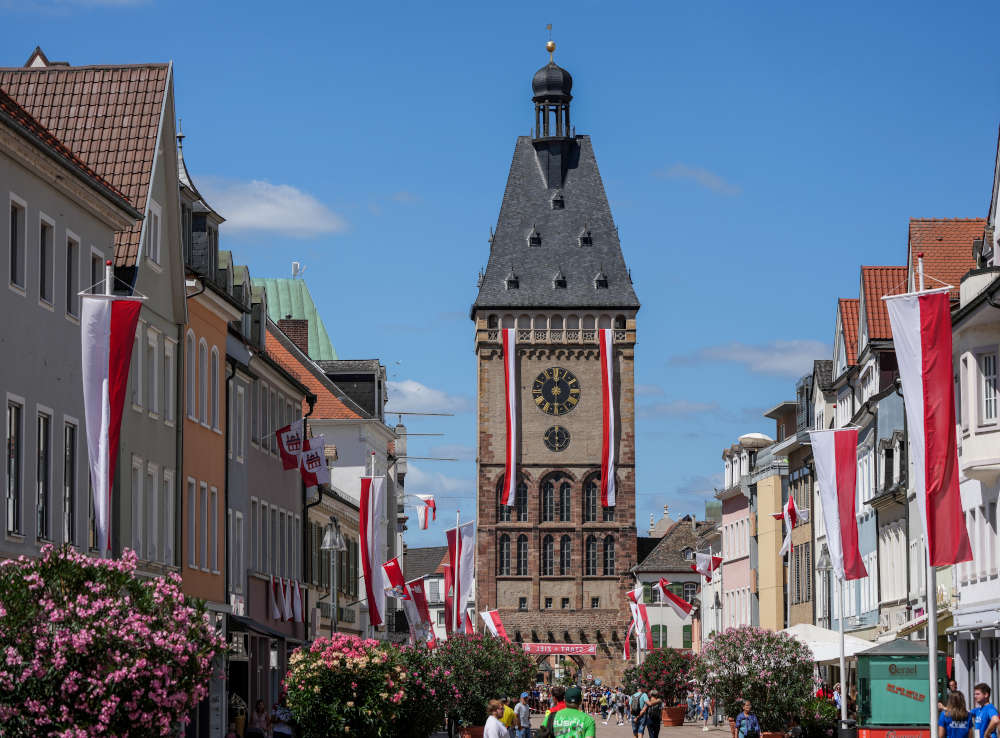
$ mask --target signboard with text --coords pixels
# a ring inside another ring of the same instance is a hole
[[[540,655],[556,654],[557,655],[597,655],[597,644],[536,643],[523,643],[523,648],[526,653]]]

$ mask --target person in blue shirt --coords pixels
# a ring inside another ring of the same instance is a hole
[[[743,710],[737,715],[734,726],[736,731],[737,738],[759,738],[761,731],[759,722],[757,717],[752,711],[751,703],[748,699],[743,702]]]
[[[974,738],[973,726],[974,718],[967,710],[963,693],[955,691],[950,693],[946,709],[940,712],[938,723],[938,738]]]
[[[985,683],[981,683],[974,686],[974,698],[976,706],[972,713],[974,720],[974,726],[979,734],[979,738],[984,738],[997,732],[997,727],[1000,723],[1000,714],[995,706],[990,703],[991,693],[990,686]]]

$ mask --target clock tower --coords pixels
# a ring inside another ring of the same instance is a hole
[[[524,642],[584,646],[592,653],[569,656],[585,674],[616,680],[624,668],[622,649],[629,618],[625,592],[630,586],[629,570],[636,562],[634,419],[634,351],[638,302],[625,261],[589,136],[575,134],[570,115],[572,76],[551,59],[533,77],[534,135],[518,137],[487,264],[470,314],[475,325],[478,395],[477,607],[481,611],[497,609],[510,638]],[[614,328],[615,457],[617,461],[616,507],[601,508],[602,407],[600,328]],[[506,414],[501,328],[516,328],[517,465],[519,476],[514,506],[499,505],[505,468]]]

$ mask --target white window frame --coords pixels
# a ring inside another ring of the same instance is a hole
[[[301,536],[302,530],[300,517],[296,515],[293,522],[293,544],[292,548],[293,576],[296,580],[300,580],[302,576],[301,565],[301,558],[298,554],[302,551],[302,543]]]
[[[260,447],[262,451],[267,452],[268,445],[266,440],[270,424],[270,418],[268,398],[269,396],[269,389],[267,383],[263,382],[258,382],[258,399],[261,407],[259,430]]]
[[[148,415],[155,419],[159,419],[161,413],[160,406],[160,353],[159,349],[160,343],[160,332],[152,326],[148,326],[146,333],[144,361],[149,358],[144,367],[146,374],[146,403]]]
[[[235,517],[234,523],[235,541],[236,547],[234,584],[237,592],[243,592],[243,583],[245,579],[245,572],[246,552],[245,554],[246,539],[243,513],[237,510],[233,512]]]
[[[144,520],[144,539],[146,543],[145,559],[152,561],[160,561],[159,537],[158,532],[159,528],[160,502],[160,472],[158,464],[147,462],[145,478],[147,496],[145,501]]]
[[[28,210],[27,202],[13,192],[9,192],[8,218],[11,209],[16,206],[20,209],[20,252],[21,284],[17,283],[10,271],[10,252],[14,250],[17,245],[10,243],[9,219],[6,228],[9,248],[7,262],[5,266],[8,276],[8,285],[11,290],[22,297],[26,296],[28,272],[27,267],[27,234],[28,220],[27,216]]]
[[[249,510],[249,521],[250,535],[248,540],[250,545],[249,556],[248,560],[250,568],[255,571],[259,570],[260,537],[259,532],[260,518],[259,501],[257,497],[251,496]]]
[[[198,414],[197,399],[198,395],[197,376],[197,358],[198,354],[197,341],[193,330],[189,329],[185,337],[185,412],[188,419],[194,422],[198,422]]]
[[[209,567],[213,574],[220,574],[218,553],[219,549],[219,512],[218,505],[219,499],[218,488],[212,485],[209,492],[209,514],[210,528],[208,533],[209,547]]]
[[[144,558],[145,545],[142,538],[143,526],[143,496],[145,488],[145,461],[140,457],[133,455],[131,466],[131,494],[132,508],[131,512],[132,530],[132,548],[140,559]]]
[[[174,426],[175,421],[176,399],[175,393],[176,381],[176,353],[177,341],[165,336],[163,344],[163,410],[162,414],[165,422],[168,426]]]
[[[262,545],[258,546],[260,553],[260,564],[258,571],[268,574],[273,574],[272,564],[270,555],[271,547],[270,508],[266,502],[261,499],[260,510],[260,519],[261,533],[259,539]]]
[[[238,384],[236,388],[235,417],[235,423],[233,429],[233,434],[235,437],[235,448],[236,462],[243,464],[246,457],[246,403],[245,388]]]
[[[162,209],[156,201],[150,197],[148,207],[148,215],[145,226],[146,230],[146,256],[158,267],[161,263]]]
[[[161,548],[161,557],[164,564],[172,566],[176,564],[174,551],[176,520],[175,478],[173,470],[165,469],[163,473],[162,499],[163,521],[163,544]]]
[[[55,298],[55,271],[54,267],[56,232],[56,220],[39,210],[38,226],[36,232],[38,238],[36,254],[38,258],[38,275],[39,281],[35,284],[39,288],[38,303],[41,307],[54,312]],[[46,300],[41,293],[41,253],[43,246],[41,239],[42,224],[48,225],[51,230],[51,241],[49,245],[48,262],[48,275],[51,300]]]
[[[252,447],[259,448],[260,428],[260,418],[259,397],[260,393],[259,380],[255,379],[251,379],[249,383],[250,392],[249,394],[250,400],[249,404],[250,408],[250,441]]]
[[[198,501],[198,484],[197,480],[191,477],[187,477],[187,505],[185,506],[188,512],[188,536],[189,540],[188,553],[188,567],[194,569],[198,569],[197,548],[197,535],[198,527],[197,523]]]
[[[209,428],[209,410],[207,406],[209,398],[209,372],[208,363],[209,357],[208,344],[204,337],[201,337],[198,342],[197,367],[198,401],[198,415],[197,420],[204,427]]]
[[[998,381],[1000,381],[1000,363],[995,349],[976,352],[976,362],[978,379],[977,386],[977,423],[979,427],[996,426],[1000,417],[1000,392],[998,392]],[[985,370],[986,359],[992,362],[992,378],[988,376]],[[989,397],[987,391],[992,383],[992,397]],[[992,417],[989,411],[992,405]]]
[[[137,324],[134,341],[133,355],[130,367],[130,373],[134,378],[131,400],[133,411],[142,412],[144,398],[143,389],[144,345],[143,337],[145,333],[145,323],[140,319]]]
[[[65,307],[65,318],[75,324],[79,324],[80,312],[80,297],[78,293],[80,289],[81,259],[83,249],[81,238],[67,227],[63,241],[65,245],[65,258],[62,263],[68,267],[70,242],[74,244],[76,251],[76,277],[75,284],[70,284],[70,277],[68,273],[64,274],[64,284],[66,288],[67,305]]]
[[[210,404],[210,423],[213,429],[217,433],[222,434],[222,430],[220,424],[220,394],[219,390],[220,378],[220,357],[218,347],[213,345],[210,352],[210,363],[209,376],[210,386],[209,390]]]
[[[90,268],[96,255],[100,264],[100,269],[98,279],[94,280],[87,288],[87,292],[91,294],[104,294],[103,284],[105,271],[105,266],[106,256],[102,251],[91,245],[89,249],[89,255],[87,260],[88,272],[88,282],[93,278],[90,272]]]
[[[198,499],[198,507],[201,519],[198,527],[199,543],[199,567],[202,571],[209,572],[207,564],[208,552],[208,486],[205,481],[199,482]]]

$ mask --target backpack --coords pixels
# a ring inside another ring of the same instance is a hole
[[[641,710],[641,701],[640,694],[637,693],[631,696],[629,704],[630,710],[633,715],[637,715]]]
[[[547,720],[543,724],[542,726],[535,731],[535,738],[553,738],[554,734],[553,729],[553,722],[556,712],[550,712]]]

